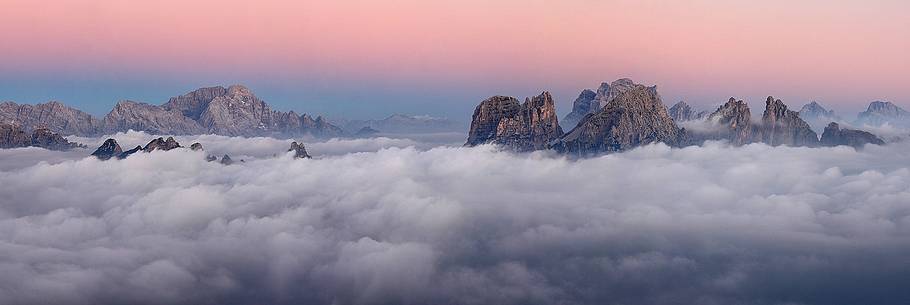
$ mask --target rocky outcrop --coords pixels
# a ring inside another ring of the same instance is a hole
[[[307,152],[303,144],[295,141],[291,143],[290,148],[288,152],[294,151],[294,159],[305,158],[307,159],[312,158]]]
[[[474,112],[466,146],[472,146],[490,143],[499,144],[515,151],[530,151],[546,148],[548,143],[563,135],[563,131],[559,125],[555,109],[555,104],[549,92],[544,92],[540,95],[527,100],[523,104],[513,97],[501,96],[494,96],[489,98],[476,107]]]
[[[880,126],[886,124],[902,127],[910,127],[910,112],[909,112],[890,102],[876,101],[870,103],[866,111],[859,113],[856,123],[858,125]]]
[[[190,149],[193,151],[202,151],[204,150],[202,144],[196,142],[190,145]]]
[[[844,120],[841,117],[835,114],[834,110],[829,110],[825,108],[816,101],[812,101],[801,108],[799,112],[800,118],[807,122],[814,131],[818,131],[823,130],[828,123],[833,122],[840,122]]]
[[[166,140],[160,137],[149,142],[146,146],[142,148],[142,151],[147,152],[151,152],[157,150],[164,151],[168,151],[177,148],[181,147],[179,143],[172,137],[168,137]]]
[[[642,145],[661,142],[671,145],[678,145],[682,134],[680,130],[669,115],[655,87],[648,87],[638,84],[629,84],[624,80],[611,83],[609,92],[620,92],[617,96],[610,93],[606,95],[609,101],[603,109],[595,113],[587,115],[575,128],[553,144],[553,148],[560,152],[578,155],[589,155],[627,150]]]
[[[230,165],[234,163],[234,162],[229,155],[225,154],[221,159],[219,162],[224,165]]]
[[[107,139],[104,143],[95,150],[91,155],[96,157],[102,160],[107,160],[111,158],[120,156],[123,152],[122,149],[115,139]]]
[[[0,148],[11,148],[26,147],[30,146],[30,136],[21,128],[17,125],[9,124],[0,124]]]
[[[100,133],[102,128],[102,123],[98,120],[89,114],[55,101],[36,105],[22,104],[18,104],[11,102],[0,103],[0,123],[6,123],[20,126],[26,132],[31,132],[39,128],[46,128],[52,132],[67,135],[96,135]]]
[[[669,108],[668,113],[672,119],[676,122],[684,122],[689,121],[704,120],[708,115],[707,111],[698,111],[683,101],[680,101]]]
[[[840,128],[839,124],[832,122],[825,128],[820,141],[821,145],[826,146],[837,146],[842,145],[851,146],[855,148],[861,148],[867,144],[885,145],[884,141],[873,134],[860,130],[844,129]]]
[[[129,150],[125,151],[118,156],[118,159],[123,159],[133,154],[143,151],[143,147],[137,145],[137,146]]]
[[[751,112],[748,105],[743,101],[731,97],[725,104],[719,107],[716,111],[709,115],[706,121],[708,127],[700,133],[693,131],[693,133],[699,134],[699,140],[726,140],[735,145],[742,145],[752,143],[755,139],[754,135],[756,128],[751,121]]]
[[[570,129],[575,127],[579,121],[581,121],[587,114],[595,112],[600,109],[600,103],[596,100],[597,94],[595,91],[588,89],[584,89],[579,95],[573,103],[572,111],[563,118],[562,125]]]
[[[812,147],[818,145],[818,136],[805,121],[800,118],[798,113],[788,109],[786,105],[780,100],[769,96],[766,101],[766,107],[762,117],[762,122],[760,128],[761,138],[761,142],[774,146],[782,145],[795,146],[807,146]]]
[[[44,148],[50,150],[67,150],[81,146],[79,144],[70,142],[60,135],[45,128],[37,128],[29,134],[24,129],[17,125],[9,124],[0,124],[0,148],[38,147]]]
[[[207,131],[195,121],[183,115],[180,111],[172,110],[159,106],[126,100],[118,102],[110,112],[103,118],[104,130],[107,133],[114,133],[129,130],[143,131],[154,134],[171,134],[178,135],[201,134]]]
[[[743,145],[751,143],[763,143],[774,146],[782,145],[795,146],[807,146],[812,147],[818,145],[818,136],[805,121],[800,118],[797,112],[790,110],[779,100],[768,97],[761,122],[753,122],[748,105],[743,101],[732,98],[710,115],[706,121],[707,127],[702,131],[691,131],[699,141],[708,140],[726,140],[735,145]]]

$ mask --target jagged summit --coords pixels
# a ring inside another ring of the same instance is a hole
[[[902,108],[890,102],[882,101],[875,101],[870,103],[865,111],[859,114],[856,121],[857,125],[862,125],[879,126],[887,124],[904,127],[910,127],[910,113]]]
[[[780,100],[770,96],[766,99],[766,107],[762,117],[762,137],[761,142],[774,146],[780,145],[799,146],[816,146],[818,142],[818,136],[805,121],[800,118],[798,113],[788,109],[786,105]]]
[[[609,84],[610,90],[599,93],[599,97],[606,101],[605,107],[599,111],[588,115],[572,130],[553,144],[553,148],[560,152],[578,155],[586,155],[626,150],[642,145],[659,142],[675,145],[679,144],[681,132],[669,115],[667,109],[663,104],[655,86],[646,86],[633,83],[627,79],[621,79]]]
[[[526,99],[525,103],[520,103],[516,98],[505,96],[494,96],[489,98],[476,107],[474,112],[466,146],[472,146],[489,143],[499,144],[517,151],[526,151],[537,150],[545,148],[549,142],[562,136],[564,130],[559,126],[552,95],[548,92],[544,92],[534,98]]]
[[[669,108],[668,112],[672,119],[676,122],[682,122],[691,121],[702,120],[708,115],[708,111],[699,111],[694,108],[685,102],[681,101]]]

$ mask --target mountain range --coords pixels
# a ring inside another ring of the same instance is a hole
[[[643,145],[660,142],[677,147],[700,144],[708,140],[725,140],[735,145],[762,143],[770,145],[805,146],[811,147],[845,145],[860,147],[866,144],[884,144],[882,140],[868,132],[842,128],[838,124],[829,125],[821,139],[798,112],[791,110],[780,100],[770,96],[766,100],[765,109],[759,121],[753,120],[748,104],[733,98],[710,114],[699,112],[681,101],[669,109],[663,104],[656,87],[637,84],[627,78],[608,83],[603,83],[596,93],[586,88],[575,102],[572,112],[564,118],[575,127],[564,133],[555,114],[555,105],[548,91],[521,104],[515,97],[494,96],[481,102],[475,109],[466,146],[474,146],[489,143],[499,144],[512,150],[522,152],[547,149],[571,155],[593,155],[627,150]],[[689,129],[678,126],[678,122],[690,122]]]
[[[43,128],[65,135],[94,136],[130,130],[143,131],[155,134],[185,135],[194,134],[213,134],[229,136],[260,136],[289,137],[310,135],[316,137],[333,137],[343,135],[343,130],[319,116],[314,118],[307,114],[299,115],[293,111],[285,112],[274,110],[268,104],[257,97],[246,86],[234,85],[226,88],[221,86],[201,88],[170,99],[161,106],[126,100],[118,102],[109,113],[102,118],[98,118],[79,110],[57,102],[32,105],[9,102],[0,103],[0,122],[17,125],[27,131]]]
[[[430,116],[426,115],[416,115],[394,114],[383,119],[359,120],[355,120],[333,119],[329,121],[336,125],[341,126],[343,130],[350,132],[365,130],[373,130],[384,133],[424,133],[447,132],[461,131],[465,127],[460,123],[450,119]]]

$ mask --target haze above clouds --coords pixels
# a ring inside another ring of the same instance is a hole
[[[41,149],[0,150],[0,303],[95,304],[99,303],[170,304],[328,303],[347,304],[431,303],[504,304],[598,303],[603,304],[805,304],[906,303],[910,296],[904,286],[910,279],[910,177],[910,143],[901,142],[857,151],[851,148],[774,148],[759,144],[736,148],[713,142],[703,147],[675,149],[655,144],[625,153],[575,161],[544,153],[517,155],[490,147],[428,147],[418,141],[397,139],[336,140],[306,146],[318,159],[295,160],[285,153],[288,141],[204,136],[186,140],[198,140],[210,150],[251,157],[245,163],[228,166],[203,161],[205,153],[182,150],[150,153],[104,162],[73,153],[57,155],[53,162],[33,162]],[[148,134],[118,134],[125,146],[148,142]]]

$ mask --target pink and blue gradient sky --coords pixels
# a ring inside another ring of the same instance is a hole
[[[690,1],[492,0],[177,1],[61,0],[56,1],[0,0],[0,100],[33,103],[56,99],[99,115],[105,113],[119,98],[161,103],[171,96],[202,86],[242,83],[279,109],[352,117],[379,117],[395,112],[442,115],[466,120],[475,104],[489,95],[502,94],[524,97],[550,89],[558,99],[559,113],[566,113],[579,91],[622,76],[657,85],[667,105],[682,99],[706,108],[734,95],[759,106],[766,95],[775,95],[795,108],[813,99],[852,115],[877,98],[910,107],[910,0],[812,0],[794,1],[694,0]]]

